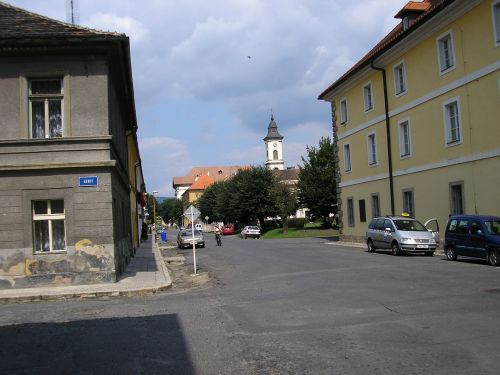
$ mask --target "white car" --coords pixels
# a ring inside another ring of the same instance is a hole
[[[246,239],[247,237],[251,237],[259,239],[261,234],[260,232],[260,228],[256,226],[245,226],[241,232],[240,234],[241,238]]]

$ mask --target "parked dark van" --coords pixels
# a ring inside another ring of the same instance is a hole
[[[444,248],[447,259],[451,261],[456,260],[458,255],[485,259],[487,263],[493,266],[500,266],[500,217],[494,216],[472,215],[454,215],[449,218],[445,233],[445,239]]]

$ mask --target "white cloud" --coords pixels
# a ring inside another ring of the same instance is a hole
[[[132,43],[140,43],[148,34],[148,29],[144,27],[142,23],[135,19],[129,16],[119,16],[115,14],[99,13],[95,13],[88,19],[84,21],[84,24],[92,28],[100,30],[124,33],[131,38]]]

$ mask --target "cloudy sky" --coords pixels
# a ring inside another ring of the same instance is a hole
[[[105,0],[79,0],[79,24],[101,30],[123,32],[131,38],[131,52],[136,103],[139,129],[138,133],[141,156],[148,191],[159,190],[159,196],[173,196],[172,177],[185,175],[193,166],[214,165],[262,165],[265,161],[265,150],[262,138],[266,135],[272,109],[280,132],[284,137],[284,157],[286,166],[299,165],[307,145],[317,145],[321,136],[328,136],[331,132],[329,104],[317,100],[317,96],[379,41],[398,22],[393,17],[407,0]],[[3,0],[13,5],[56,19],[66,21],[66,0]]]

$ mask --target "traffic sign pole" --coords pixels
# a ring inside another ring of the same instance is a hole
[[[196,257],[195,243],[194,236],[194,214],[193,205],[191,205],[190,208],[191,223],[192,231],[192,236],[193,252],[194,268],[194,272],[195,276],[197,274]]]

